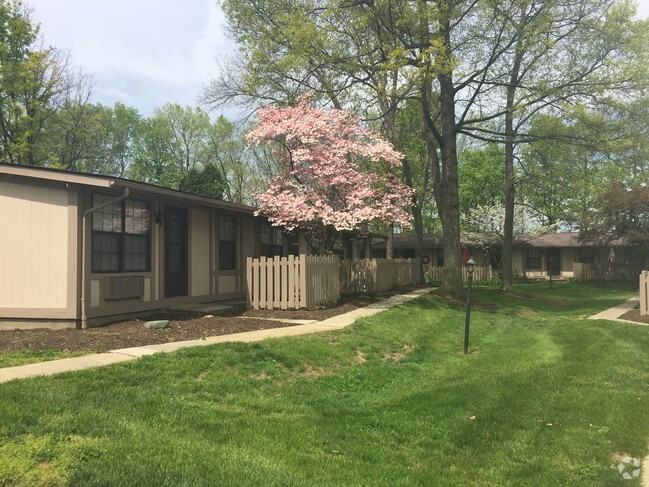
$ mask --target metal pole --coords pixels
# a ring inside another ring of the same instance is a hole
[[[473,268],[468,273],[468,286],[467,293],[466,316],[465,323],[464,346],[464,354],[468,354],[469,340],[470,316],[471,300],[472,284],[472,280]]]

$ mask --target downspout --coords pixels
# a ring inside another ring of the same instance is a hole
[[[123,194],[96,207],[94,207],[84,211],[82,217],[82,231],[81,274],[81,328],[85,330],[88,326],[86,290],[86,283],[87,279],[86,272],[86,244],[87,238],[86,234],[87,224],[87,217],[92,213],[112,204],[120,202],[128,197],[130,192],[129,188],[124,188]]]

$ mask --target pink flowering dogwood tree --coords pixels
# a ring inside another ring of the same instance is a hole
[[[267,191],[257,196],[259,203],[258,213],[268,217],[272,224],[291,230],[300,229],[315,249],[323,253],[331,250],[334,235],[343,230],[363,230],[370,223],[377,220],[410,228],[409,207],[413,192],[396,177],[402,155],[378,134],[361,126],[358,118],[343,110],[313,108],[310,94],[299,98],[296,106],[283,108],[267,107],[259,111],[259,124],[247,135],[250,145],[271,144],[275,158],[281,163],[282,170],[270,181]]]

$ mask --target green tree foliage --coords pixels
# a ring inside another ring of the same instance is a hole
[[[176,185],[180,178],[177,167],[173,162],[168,146],[171,135],[170,129],[164,118],[156,116],[142,120],[139,126],[139,132],[135,142],[133,162],[127,170],[127,177],[139,181],[177,189]]]
[[[38,150],[43,153],[43,165],[71,171],[105,174],[114,174],[114,169],[110,162],[110,147],[109,140],[112,112],[110,108],[90,103],[91,87],[89,78],[80,75],[77,79],[67,87],[62,101],[57,110],[53,112],[51,119],[38,145]]]
[[[618,72],[618,61],[629,44],[631,10],[622,6],[613,9],[614,0],[580,0],[575,2],[524,0],[509,2],[478,2],[458,0],[447,2],[388,1],[354,2],[327,0],[321,2],[297,1],[224,0],[223,5],[233,37],[241,46],[241,59],[209,87],[207,100],[219,103],[239,97],[262,104],[269,100],[293,101],[299,91],[314,90],[338,108],[344,104],[369,118],[377,114],[387,138],[404,153],[407,145],[397,124],[409,98],[420,101],[420,129],[427,156],[421,167],[428,167],[444,235],[445,263],[444,293],[458,296],[462,295],[459,229],[458,161],[457,142],[460,134],[505,144],[505,195],[511,243],[514,196],[514,158],[531,116],[538,112],[552,112],[567,100],[591,99],[611,88],[610,74]],[[414,187],[408,176],[415,162],[405,157],[403,171],[407,183]],[[413,200],[413,214],[417,228],[418,204]]]
[[[503,163],[504,151],[501,145],[494,143],[490,143],[483,147],[471,147],[460,151],[458,172],[459,180],[460,208],[462,216],[466,216],[474,209],[478,207],[488,207],[496,205],[504,205],[504,167]]]
[[[197,166],[204,164],[207,158],[206,147],[208,140],[207,134],[210,124],[209,116],[200,109],[191,107],[182,107],[177,104],[166,104],[160,109],[155,110],[154,116],[142,123],[139,143],[137,143],[133,166],[128,174],[135,179],[176,189],[180,188],[181,182],[188,171]]]
[[[246,140],[246,127],[242,127],[221,116],[208,129],[208,142],[207,146],[208,162],[218,167],[225,181],[224,198],[228,201],[245,204],[256,204],[255,195],[263,193],[266,181],[276,174],[278,169],[274,161],[263,147],[248,147]]]
[[[137,139],[140,134],[140,127],[143,119],[137,109],[118,102],[113,107],[110,126],[110,155],[111,165],[114,169],[115,174],[121,177],[124,176],[128,168],[133,162],[135,155],[135,147]]]
[[[218,167],[213,164],[208,164],[200,169],[196,166],[193,167],[183,175],[179,189],[182,191],[202,196],[205,196],[217,199],[223,199],[224,192],[226,188],[226,185],[222,174]]]
[[[39,26],[32,21],[29,8],[19,0],[0,0],[0,162],[46,166],[72,171],[114,175],[177,189],[188,184],[199,192],[243,203],[254,203],[252,196],[263,182],[263,177],[274,174],[275,168],[271,159],[261,149],[247,150],[244,131],[222,117],[212,124],[206,112],[198,108],[167,104],[156,111],[153,117],[143,118],[135,108],[117,102],[112,108],[92,103],[92,79],[69,67],[66,53],[50,47],[44,48],[39,37]],[[199,185],[193,178],[198,174],[209,176],[204,185]]]
[[[34,165],[43,164],[47,155],[46,151],[38,151],[38,143],[58,106],[67,82],[67,59],[64,53],[52,48],[41,48],[37,46],[39,27],[32,22],[27,9],[19,0],[12,1],[4,0],[0,2],[0,160],[5,162]]]
[[[610,184],[606,190],[599,195],[595,203],[594,211],[590,212],[584,223],[584,227],[581,236],[583,240],[603,245],[612,245],[617,240],[622,240],[625,244],[637,248],[631,255],[635,255],[639,264],[646,264],[645,259],[649,258],[649,187],[645,182],[635,186],[627,186],[619,182],[615,182]]]
[[[533,140],[524,148],[520,163],[520,193],[525,198],[524,203],[534,211],[535,217],[545,224],[574,229],[581,229],[595,206],[599,195],[616,181],[631,187],[649,179],[649,145],[646,138],[649,133],[649,115],[647,99],[640,99],[627,104],[618,104],[594,110],[578,107],[564,117],[547,116],[537,117],[530,131]]]
[[[180,106],[176,104],[168,104],[156,111],[153,117],[143,119],[137,122],[135,131],[136,137],[129,149],[133,156],[133,161],[126,173],[129,178],[149,183],[196,193],[241,203],[251,203],[252,183],[254,179],[253,151],[247,149],[244,132],[223,117],[220,117],[212,124],[207,113],[198,108]],[[208,179],[203,187],[197,180],[198,175],[205,175]],[[216,183],[212,189],[205,189]]]

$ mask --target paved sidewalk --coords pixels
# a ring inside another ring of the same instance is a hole
[[[365,307],[321,321],[316,321],[291,327],[287,327],[247,332],[236,334],[211,337],[195,340],[135,347],[115,350],[103,353],[37,363],[14,367],[0,368],[0,383],[7,382],[11,380],[39,376],[43,376],[104,366],[127,361],[131,361],[143,356],[161,352],[165,353],[196,346],[204,346],[227,342],[255,342],[270,338],[301,335],[338,329],[351,325],[357,318],[370,316],[428,293],[432,288],[414,290],[407,294],[397,295]]]
[[[629,320],[620,319],[619,317],[628,311],[634,308],[639,301],[639,296],[634,296],[627,301],[587,318],[595,320],[602,319],[633,324],[643,326],[649,326],[647,324]]]

